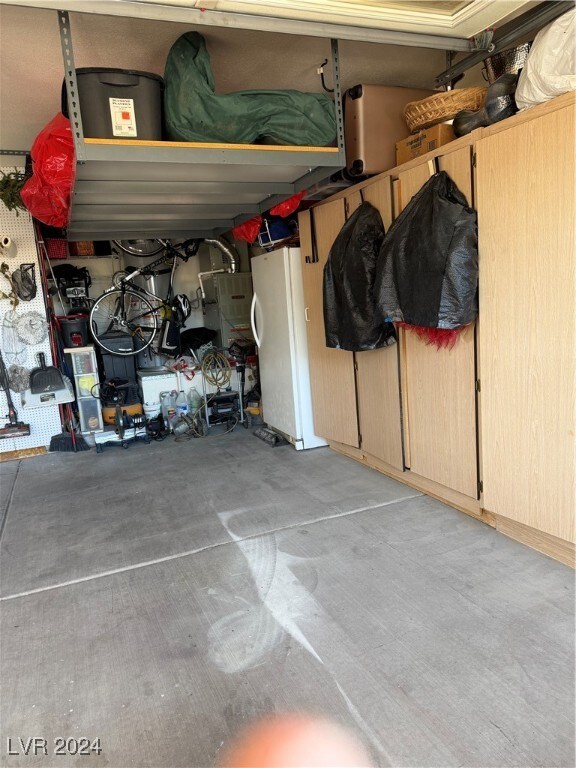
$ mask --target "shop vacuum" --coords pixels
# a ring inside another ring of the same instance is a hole
[[[6,395],[8,407],[8,422],[2,427],[0,427],[0,439],[10,439],[18,437],[30,436],[30,426],[22,422],[18,421],[18,417],[17,412],[14,406],[10,390],[9,381],[5,365],[0,350],[0,386],[4,391]]]

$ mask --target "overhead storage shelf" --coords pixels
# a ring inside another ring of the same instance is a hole
[[[58,15],[70,112],[76,157],[76,171],[68,230],[68,240],[95,240],[153,238],[211,238],[222,234],[257,214],[262,213],[296,193],[315,185],[345,166],[343,123],[337,41],[332,40],[332,58],[337,134],[337,147],[321,147],[148,141],[84,138],[78,102],[76,75],[68,13],[61,10]]]
[[[69,240],[96,240],[164,237],[168,238],[211,237],[224,233],[243,221],[268,210],[279,202],[333,174],[345,164],[344,152],[336,147],[303,147],[255,145],[192,144],[176,142],[146,142],[84,138],[84,159],[77,164],[68,234]]]

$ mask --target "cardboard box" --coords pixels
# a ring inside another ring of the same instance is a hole
[[[422,130],[401,141],[396,143],[396,165],[400,165],[416,157],[426,154],[426,153],[450,142],[456,138],[451,124],[442,123]]]

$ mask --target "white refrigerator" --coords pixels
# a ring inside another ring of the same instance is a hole
[[[311,398],[301,261],[300,248],[284,248],[251,258],[253,293],[251,308],[251,326],[258,349],[263,418],[270,428],[282,434],[299,450],[327,445],[326,441],[314,434],[312,404]]]

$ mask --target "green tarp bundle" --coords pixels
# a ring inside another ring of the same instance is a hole
[[[335,143],[336,127],[334,104],[324,93],[306,93],[293,90],[258,90],[242,91],[216,96],[209,56],[203,36],[196,32],[187,32],[176,41],[169,52],[165,68],[164,115],[168,138],[172,140],[197,142],[260,143],[305,146],[327,146]]]

